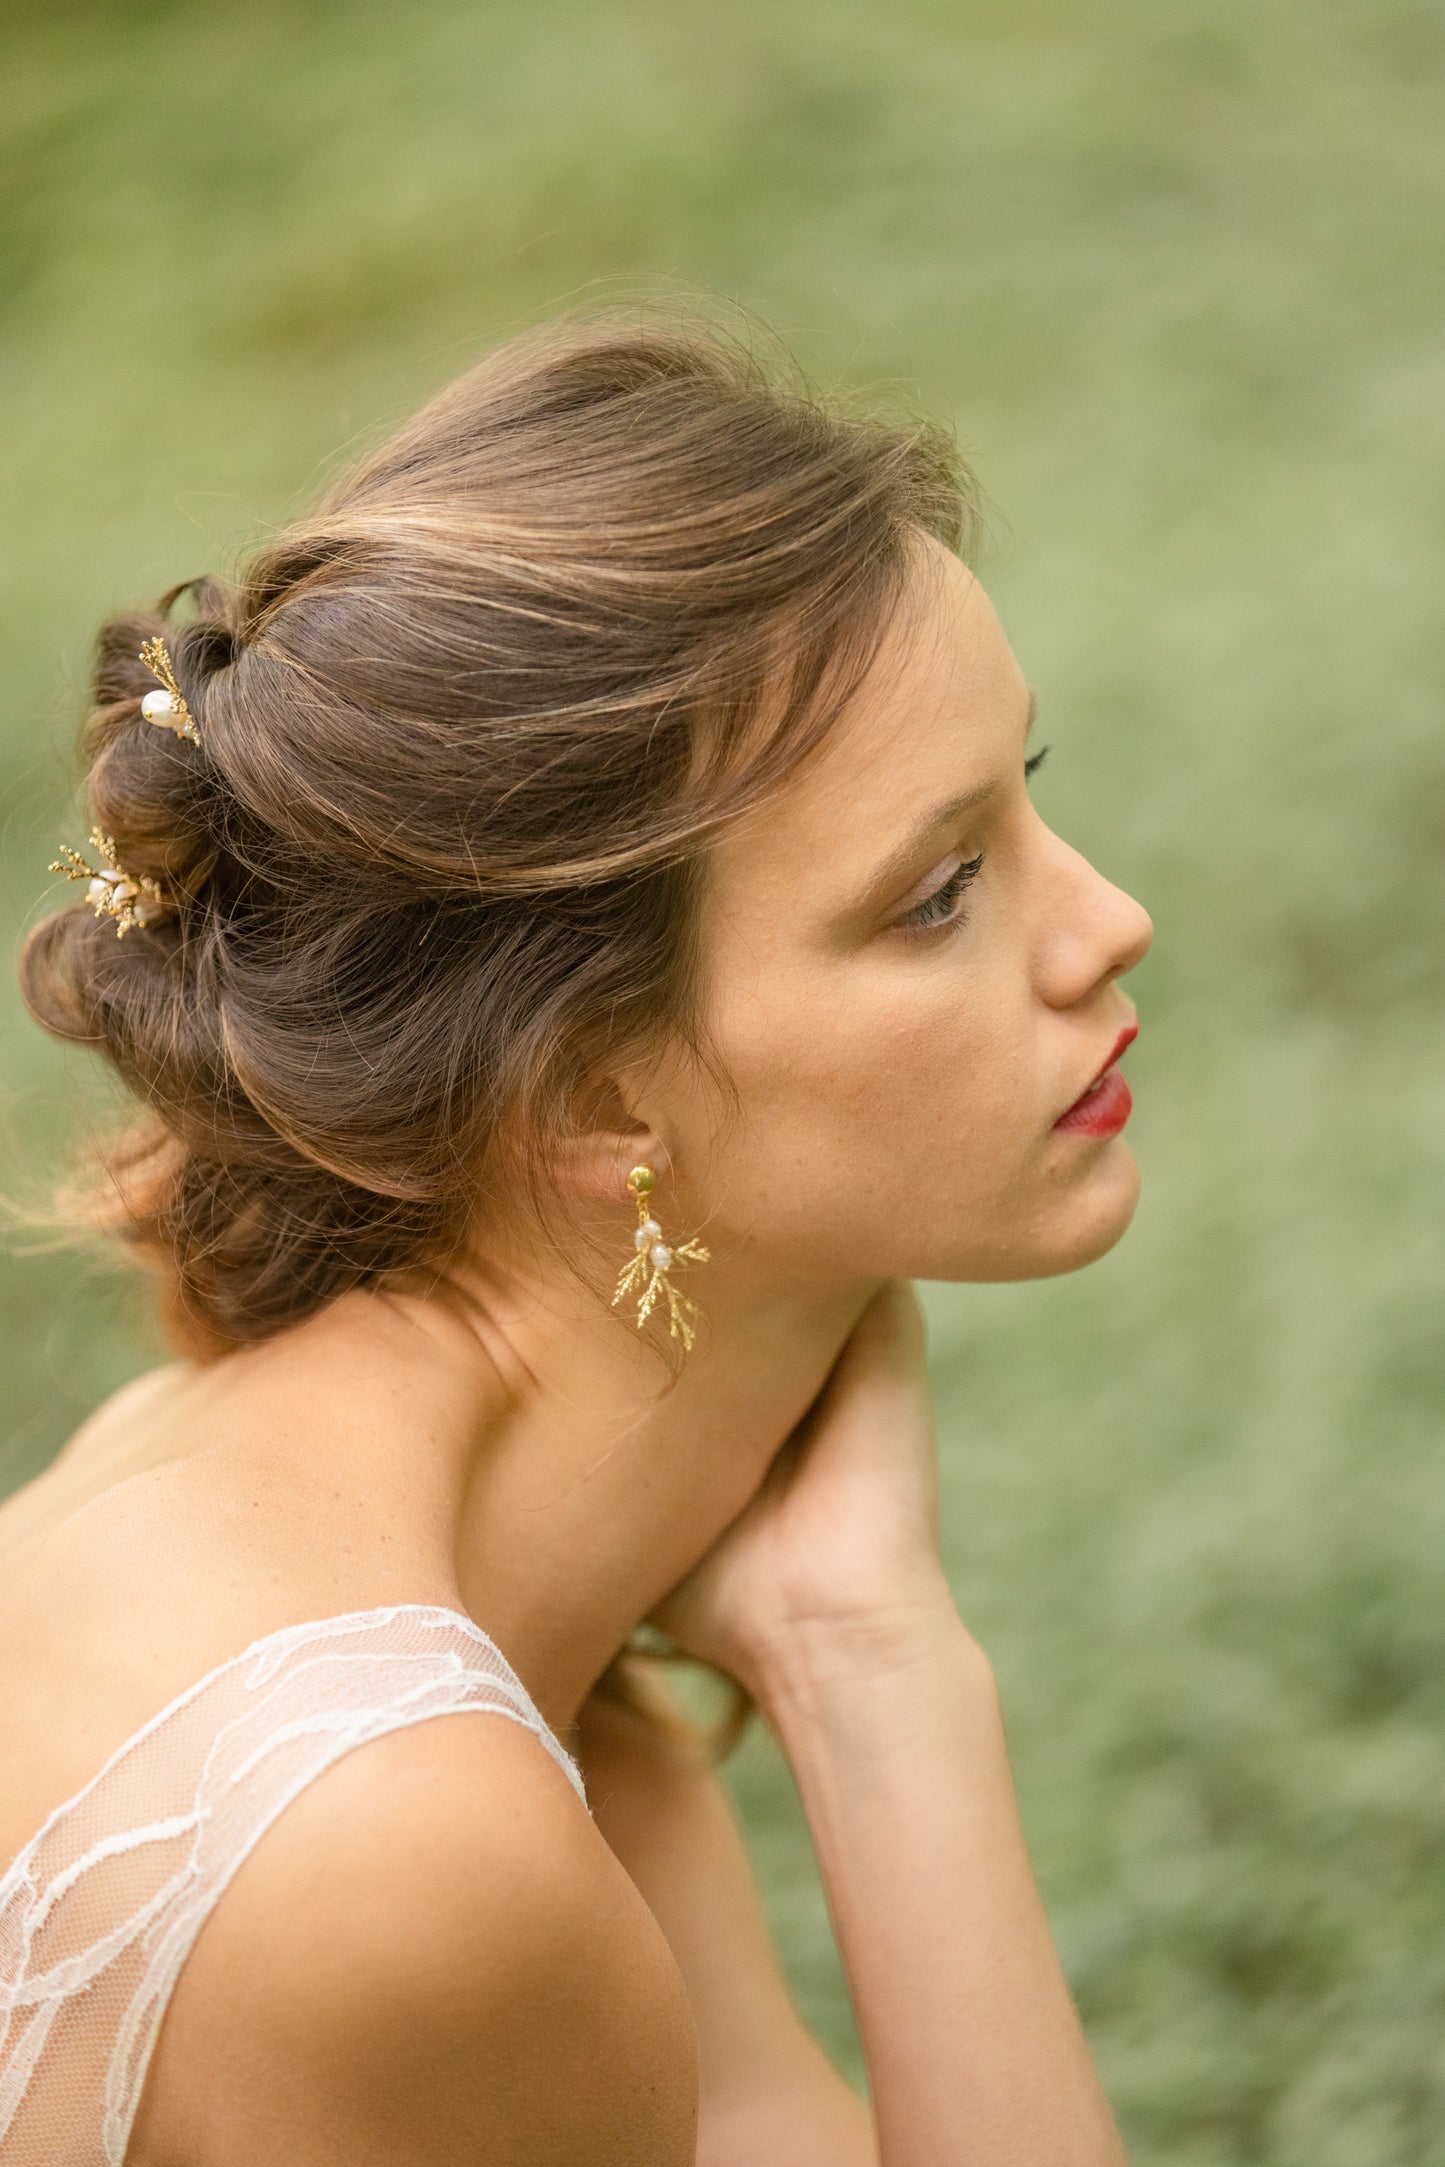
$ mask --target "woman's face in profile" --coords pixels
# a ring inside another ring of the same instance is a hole
[[[723,837],[711,855],[700,930],[705,1010],[712,1043],[738,1093],[740,1116],[692,1069],[677,1070],[660,1111],[682,1198],[716,1237],[735,1232],[799,1275],[1005,1280],[1065,1272],[1106,1252],[1128,1224],[1138,1195],[1138,1166],[1123,1136],[1060,1130],[1053,1125],[1107,1065],[1135,1011],[1114,980],[1141,961],[1153,936],[1148,913],[1049,829],[1029,798],[1024,762],[1033,701],[984,590],[954,556],[922,541],[909,592],[858,695],[819,749],[772,799]]]

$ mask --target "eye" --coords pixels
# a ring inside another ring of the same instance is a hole
[[[984,853],[979,853],[974,858],[962,862],[942,885],[898,922],[907,931],[925,932],[963,921],[962,913],[956,913],[955,908],[967,887],[977,875],[984,862]]]
[[[957,909],[965,890],[977,876],[984,863],[984,855],[982,851],[973,858],[962,862],[941,886],[898,922],[901,930],[911,933],[926,933],[965,923],[965,914]],[[1045,759],[1050,749],[1047,744],[1024,762],[1025,780],[1030,779]]]

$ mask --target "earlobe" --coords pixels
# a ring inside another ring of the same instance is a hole
[[[538,1183],[571,1200],[624,1204],[628,1203],[627,1174],[640,1162],[649,1163],[665,1174],[672,1157],[653,1127],[632,1115],[614,1083],[574,1095],[565,1127],[541,1135],[528,1126],[514,1107],[499,1120],[493,1144],[526,1184]]]
[[[648,1163],[664,1176],[671,1157],[655,1129],[631,1106],[625,1085],[614,1076],[595,1076],[574,1091],[568,1136],[553,1145],[551,1178],[557,1187],[575,1198],[614,1203],[628,1201],[627,1176],[638,1163]]]
[[[638,1164],[648,1164],[664,1175],[668,1164],[668,1152],[652,1129],[640,1124],[626,1129],[591,1128],[574,1136],[553,1159],[555,1184],[574,1197],[606,1202],[622,1202],[629,1199],[628,1176]]]

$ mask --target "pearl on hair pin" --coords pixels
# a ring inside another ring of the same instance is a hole
[[[130,876],[117,863],[114,842],[97,828],[92,830],[91,841],[101,858],[97,867],[69,846],[62,846],[62,857],[50,863],[49,870],[64,874],[67,879],[86,882],[86,897],[97,917],[114,919],[118,938],[134,925],[146,926],[175,908],[173,899],[150,876]]]
[[[169,729],[198,746],[201,741],[199,732],[177,681],[165,643],[160,638],[152,638],[143,644],[138,658],[161,682],[161,688],[146,692],[140,703],[142,715],[150,723]]]

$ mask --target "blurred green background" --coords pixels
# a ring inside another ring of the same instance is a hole
[[[1438,1246],[1445,1094],[1442,969],[1445,347],[1445,9],[1401,0],[769,0],[427,0],[410,7],[285,2],[226,11],[194,5],[8,10],[0,279],[4,510],[1,903],[13,938],[37,909],[57,841],[79,836],[70,749],[93,625],[105,611],[211,566],[305,500],[334,463],[511,329],[638,279],[709,289],[763,315],[817,375],[893,398],[901,385],[954,423],[995,504],[984,574],[1042,704],[1042,813],[1154,913],[1155,951],[1129,983],[1144,1025],[1129,1062],[1145,1196],[1122,1246],[1085,1274],[1028,1287],[928,1289],[944,1441],[949,1560],[963,1609],[1001,1672],[1026,1822],[1060,1946],[1138,2167],[1384,2167],[1445,2159],[1445,1362]],[[19,1241],[2,1265],[8,1483],[39,1467],[87,1407],[153,1355],[132,1296],[101,1273]],[[802,1825],[778,1759],[757,1735],[730,1765],[800,2002],[846,2067],[858,2057]],[[5,990],[0,1187],[30,1197],[92,1096]]]

